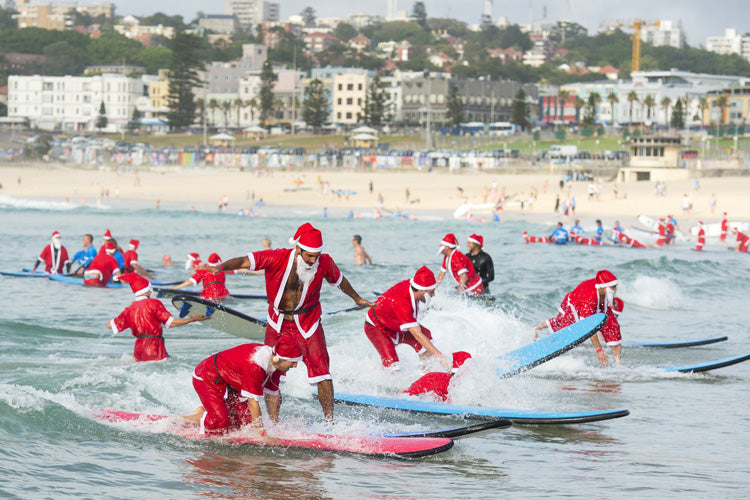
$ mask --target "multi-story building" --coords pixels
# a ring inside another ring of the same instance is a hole
[[[276,76],[273,89],[275,101],[271,121],[292,126],[301,120],[304,89],[305,84],[304,80],[305,74],[299,71],[282,68],[275,68],[274,72]],[[244,102],[240,115],[239,127],[244,127],[258,124],[260,115],[258,94],[261,84],[260,71],[253,71],[244,76],[239,83],[239,98]]]
[[[199,26],[205,30],[209,30],[217,34],[226,34],[230,35],[242,28],[239,20],[236,15],[218,14],[204,14],[199,19]]]
[[[353,74],[364,75],[371,77],[375,75],[375,72],[362,69],[358,69],[341,67],[332,67],[328,66],[323,68],[312,68],[310,78],[305,81],[305,86],[314,80],[320,80],[324,86],[330,104],[329,123],[339,123],[333,111],[335,92],[334,80],[337,76],[345,74]]]
[[[325,50],[331,46],[340,42],[341,40],[330,34],[317,31],[315,32],[306,34],[302,37],[307,49],[311,52],[316,53]]]
[[[719,36],[707,37],[706,49],[720,54],[737,54],[750,61],[750,36],[745,36],[739,35],[735,29],[726,28],[724,36]]]
[[[744,79],[740,85],[712,91],[708,92],[706,96],[707,106],[702,117],[702,124],[707,125],[711,124],[716,125],[746,125],[750,119],[750,79]],[[725,102],[722,106],[722,96]]]
[[[366,71],[350,72],[333,75],[332,110],[333,122],[337,124],[352,125],[359,122],[359,116],[362,112],[366,99],[368,82],[369,78]]]
[[[139,108],[145,118],[157,118],[166,116],[169,109],[169,69],[159,69],[157,78],[149,82],[147,91],[148,103],[145,108]]]
[[[32,126],[47,130],[78,131],[92,131],[96,129],[96,123],[103,103],[108,123],[104,130],[110,132],[124,131],[131,119],[137,98],[147,96],[147,78],[130,78],[120,74],[112,73],[89,77],[69,76],[9,76],[8,117],[28,119]]]
[[[685,33],[680,20],[676,23],[670,20],[662,20],[658,23],[653,25],[646,25],[641,28],[641,40],[654,46],[669,46],[682,49],[685,44]]]
[[[267,57],[267,48],[265,45],[253,44],[243,44],[243,57],[238,60],[227,62],[212,62],[207,66],[205,74],[205,81],[207,92],[217,94],[237,94],[239,89],[239,80],[249,72],[260,70]]]
[[[30,27],[34,27],[53,30],[62,30],[72,28],[73,22],[70,12],[75,11],[95,17],[102,15],[107,18],[114,17],[115,6],[111,3],[107,2],[91,5],[65,4],[31,4],[31,0],[18,0],[15,8],[18,13],[17,20],[17,25],[19,29]]]
[[[224,0],[224,15],[235,15],[244,29],[255,29],[257,25],[267,22],[275,22],[279,21],[280,8],[278,3],[261,0]]]

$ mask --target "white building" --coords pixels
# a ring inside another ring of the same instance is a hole
[[[641,28],[641,40],[654,46],[669,46],[682,49],[685,44],[685,35],[681,21],[674,23],[670,20],[661,20],[657,25],[648,25]]]
[[[279,21],[280,8],[278,3],[261,0],[224,0],[224,14],[236,16],[240,23],[245,29],[250,28],[254,29],[257,25],[266,22],[275,22]]]
[[[369,79],[367,72],[361,70],[344,73],[334,75],[333,79],[332,106],[332,117],[334,123],[339,124],[352,125],[358,123],[358,115],[362,113],[366,98],[368,81]]]
[[[31,126],[46,130],[79,131],[94,131],[102,103],[104,103],[108,125],[102,130],[108,132],[117,132],[125,130],[132,117],[137,98],[148,95],[148,81],[153,80],[153,76],[142,78],[130,78],[120,74],[111,73],[88,77],[70,76],[10,76],[8,83],[8,116],[14,118],[24,118],[29,120]]]
[[[274,68],[275,78],[273,90],[275,105],[268,122],[284,123],[289,125],[301,121],[305,83],[305,72],[282,68]],[[261,85],[260,71],[251,71],[239,80],[239,97],[244,104],[239,115],[240,119],[239,126],[243,128],[252,125],[258,125],[260,117],[259,101],[260,101],[259,93]]]
[[[724,36],[707,37],[706,49],[720,54],[737,54],[750,61],[750,36],[745,36],[739,35],[735,29],[731,28],[726,28]]]

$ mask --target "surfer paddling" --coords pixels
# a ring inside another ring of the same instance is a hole
[[[66,248],[61,244],[61,235],[57,230],[52,233],[50,244],[44,247],[40,253],[33,267],[32,272],[36,272],[37,267],[41,264],[44,264],[46,273],[53,274],[62,274],[64,266],[68,272],[71,265]]]
[[[614,274],[607,270],[599,270],[594,279],[584,281],[565,296],[559,308],[559,314],[555,317],[544,321],[534,328],[536,337],[541,329],[547,328],[552,333],[568,326],[582,319],[597,313],[609,313],[615,297],[618,281]],[[598,336],[594,334],[591,338],[599,363],[603,366],[607,366],[607,355],[603,350]]]
[[[121,276],[120,280],[128,283],[135,297],[133,302],[115,318],[107,322],[106,326],[112,330],[114,334],[129,328],[136,339],[134,349],[134,357],[137,362],[162,360],[168,356],[165,346],[162,329],[162,324],[168,328],[180,326],[197,321],[205,320],[207,316],[189,317],[177,319],[172,316],[158,299],[151,298],[152,289],[148,280],[135,273],[128,273]]]
[[[218,266],[202,265],[197,269],[209,270],[215,273],[237,269],[264,270],[267,296],[269,301],[268,314],[268,324],[265,336],[265,345],[274,346],[280,338],[291,336],[301,347],[308,374],[308,380],[311,385],[317,385],[318,398],[326,419],[332,420],[334,407],[333,400],[334,394],[332,378],[329,367],[329,358],[323,329],[320,320],[321,315],[320,292],[324,280],[347,295],[359,306],[374,305],[360,296],[341,272],[331,256],[322,252],[323,246],[322,233],[308,222],[299,227],[290,243],[295,245],[295,249],[277,249],[252,252],[244,256],[231,259]]]
[[[475,272],[474,267],[470,260],[459,249],[459,245],[456,236],[452,233],[448,233],[441,239],[438,255],[442,254],[444,256],[441,269],[436,279],[437,285],[439,285],[448,273],[458,284],[457,290],[459,294],[464,294],[474,296],[478,296],[483,294],[484,290],[481,277]]]
[[[115,242],[111,240],[104,245],[104,252],[98,254],[84,272],[84,285],[91,286],[105,287],[113,277],[118,277],[122,274],[119,266],[113,255],[117,251],[117,246]]]
[[[201,401],[202,406],[198,407],[194,413],[182,417],[187,421],[201,427],[202,432],[209,434],[217,434],[246,425],[252,425],[261,435],[265,435],[262,419],[260,403],[264,399],[269,418],[274,422],[278,422],[281,402],[280,386],[280,377],[296,366],[303,358],[302,349],[292,336],[286,335],[279,338],[274,347],[258,343],[245,344],[217,353],[205,359],[196,366],[192,378],[193,386]]]
[[[224,272],[214,272],[207,270],[201,270],[196,267],[193,275],[187,280],[174,287],[176,289],[180,289],[192,285],[202,284],[203,289],[199,297],[213,301],[221,301],[231,295],[225,285],[226,277]],[[223,263],[217,253],[212,253],[208,258],[207,262],[211,266],[219,266]]]
[[[366,335],[380,356],[383,366],[394,371],[399,371],[398,360],[395,345],[404,344],[411,346],[423,361],[433,355],[448,369],[450,365],[432,342],[432,333],[418,322],[420,303],[426,307],[434,294],[437,285],[434,273],[424,265],[417,271],[412,279],[401,281],[384,292],[366,314],[364,329]]]

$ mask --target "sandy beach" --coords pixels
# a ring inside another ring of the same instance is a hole
[[[444,170],[431,172],[372,170],[267,170],[260,173],[215,169],[143,170],[124,173],[109,169],[42,164],[12,164],[0,166],[0,195],[18,199],[41,199],[72,203],[105,204],[118,200],[176,209],[217,210],[220,200],[229,201],[225,209],[230,212],[259,207],[254,204],[262,199],[268,209],[292,207],[326,208],[329,216],[345,216],[351,210],[355,215],[370,216],[380,204],[383,214],[399,211],[411,214],[429,214],[451,217],[454,211],[467,201],[480,206],[473,209],[475,221],[490,217],[491,209],[487,205],[504,192],[507,196],[504,206],[504,218],[563,218],[554,214],[555,198],[576,200],[576,216],[585,222],[601,217],[607,227],[617,218],[629,221],[642,214],[658,217],[671,213],[680,220],[683,228],[696,221],[717,222],[726,210],[731,220],[750,220],[750,205],[746,198],[750,180],[746,177],[701,178],[697,190],[693,180],[667,182],[666,194],[657,196],[653,182],[617,183],[598,178],[593,184],[601,191],[598,196],[589,196],[590,182],[572,181],[560,189],[560,173],[518,174],[470,171],[455,173]],[[685,194],[692,198],[694,208],[689,212],[683,211],[683,198]],[[712,214],[711,201],[715,193],[716,205]]]

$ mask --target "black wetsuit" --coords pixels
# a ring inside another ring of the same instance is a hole
[[[476,273],[479,274],[483,284],[485,294],[489,294],[489,283],[494,280],[494,267],[492,259],[489,255],[482,250],[481,250],[475,255],[469,252],[466,255],[472,263]]]

